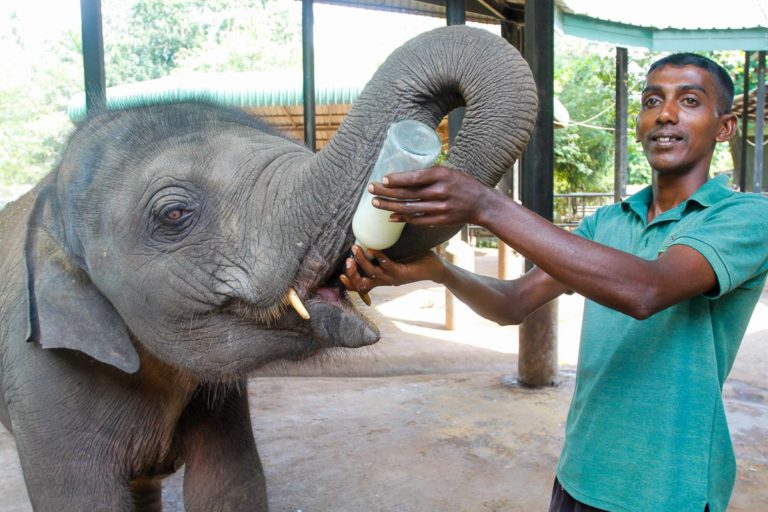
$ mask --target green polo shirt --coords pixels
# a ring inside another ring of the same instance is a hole
[[[700,252],[713,267],[720,287],[712,292],[677,304],[641,321],[587,300],[585,307],[575,389],[567,421],[565,442],[557,472],[561,485],[580,502],[611,511],[702,512],[708,503],[712,512],[725,511],[734,483],[736,466],[721,394],[723,383],[730,370],[753,310],[764,286],[768,269],[768,200],[756,194],[742,194],[729,189],[725,177],[710,180],[685,202],[647,223],[647,213],[652,197],[650,186],[620,204],[604,207],[582,222],[577,231],[581,236],[651,261],[673,244],[684,244]]]

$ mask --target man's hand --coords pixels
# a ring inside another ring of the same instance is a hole
[[[414,257],[402,262],[396,262],[389,259],[382,251],[369,250],[369,255],[375,260],[369,260],[358,245],[354,245],[352,249],[355,258],[348,258],[345,265],[345,272],[340,276],[342,282],[348,289],[363,294],[378,286],[395,286],[423,280],[429,280],[440,282],[444,268],[443,261],[432,251]]]
[[[368,189],[375,197],[372,202],[375,207],[393,212],[392,220],[422,226],[454,226],[470,223],[479,225],[488,194],[493,194],[494,190],[484,185],[468,174],[445,167],[432,167],[424,169],[391,174],[384,177],[381,183],[372,183]]]

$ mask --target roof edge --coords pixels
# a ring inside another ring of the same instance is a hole
[[[646,48],[655,51],[701,51],[724,50],[745,50],[749,51],[768,50],[768,27],[762,27],[738,29],[722,29],[698,30],[682,29],[660,29],[630,25],[617,22],[601,20],[583,15],[572,14],[559,9],[555,18],[559,30],[567,35],[624,46],[633,46]]]

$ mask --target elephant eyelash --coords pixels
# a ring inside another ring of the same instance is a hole
[[[255,320],[257,323],[269,325],[281,318],[288,307],[288,302],[285,300],[281,302],[265,308],[259,308],[243,302],[236,301],[228,306],[233,314],[242,318]]]

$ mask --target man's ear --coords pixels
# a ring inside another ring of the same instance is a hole
[[[732,113],[720,115],[720,128],[716,137],[716,142],[724,142],[729,140],[736,134],[738,122],[738,119],[736,115]]]
[[[38,342],[45,349],[63,348],[80,351],[99,361],[114,366],[128,373],[135,373],[139,368],[139,357],[130,338],[126,325],[111,303],[92,283],[86,272],[74,264],[64,247],[61,225],[57,220],[53,189],[49,187],[42,190],[36,201],[28,222],[25,249],[25,261],[27,277],[28,323],[28,341]]]

